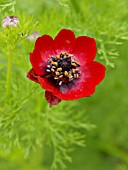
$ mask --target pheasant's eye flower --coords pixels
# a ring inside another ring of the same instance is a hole
[[[71,30],[62,29],[54,39],[48,35],[44,35],[38,38],[37,38],[33,52],[30,53],[30,61],[32,65],[32,69],[29,72],[27,76],[30,80],[34,81],[40,84],[42,88],[46,90],[45,95],[46,99],[50,104],[50,106],[57,104],[62,100],[74,100],[79,99],[83,97],[87,97],[93,94],[97,85],[102,81],[105,75],[105,67],[101,64],[99,62],[93,61],[96,55],[96,43],[94,39],[86,36],[80,36],[76,38],[74,34]]]
[[[19,23],[19,18],[15,16],[8,16],[4,18],[2,22],[2,27],[4,28],[10,26],[17,27],[17,26]]]

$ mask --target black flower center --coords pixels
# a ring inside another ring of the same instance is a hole
[[[47,64],[46,73],[47,71],[46,77],[51,79],[53,83],[54,82],[56,83],[54,84],[61,86],[63,84],[68,84],[66,83],[71,82],[75,79],[78,79],[79,78],[81,73],[80,73],[79,69],[80,65],[76,59],[72,59],[73,55],[72,54],[68,54],[64,52],[62,52],[62,53],[56,56],[52,56],[48,61],[48,66]]]

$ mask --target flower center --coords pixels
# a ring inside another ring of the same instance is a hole
[[[73,81],[74,79],[78,79],[81,73],[80,72],[78,68],[80,67],[80,65],[76,59],[72,59],[73,55],[72,54],[68,54],[64,52],[61,53],[61,54],[54,56],[51,57],[48,61],[49,65],[48,63],[46,70],[47,74],[46,77],[50,78],[56,82],[56,84],[60,86],[61,85],[64,83],[67,83]]]

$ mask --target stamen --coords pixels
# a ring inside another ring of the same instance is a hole
[[[67,83],[74,80],[75,79],[79,78],[79,77],[81,73],[78,68],[80,66],[77,60],[78,59],[74,59],[70,58],[73,57],[73,54],[69,54],[64,52],[61,52],[59,55],[53,56],[49,59],[48,60],[49,64],[47,66],[46,71],[51,74],[47,74],[46,77],[49,78],[53,78],[50,80],[54,80],[57,85],[61,86],[63,82],[63,85],[67,85]]]
[[[57,67],[56,66],[52,66],[53,69]]]
[[[56,71],[55,74],[58,76],[60,73]]]
[[[60,55],[57,55],[56,58],[59,59],[60,59]]]
[[[64,75],[60,75],[59,78],[62,78],[63,76]]]
[[[77,65],[75,63],[71,63],[72,66],[76,67]]]
[[[64,73],[65,76],[68,76],[68,72],[66,70]]]
[[[78,78],[80,76],[78,74],[74,74],[74,78]]]
[[[52,72],[56,72],[55,71],[52,67],[51,70]]]
[[[80,77],[78,76],[80,75],[76,74],[76,78]]]
[[[62,68],[57,68],[57,71],[62,71]]]
[[[73,62],[77,64],[78,64],[78,62],[75,58]]]
[[[48,69],[45,71],[50,72],[52,71]]]
[[[71,78],[73,77],[72,74],[69,74],[68,77]]]
[[[57,65],[57,62],[53,62],[52,60],[51,64],[54,65],[58,66]]]
[[[47,68],[51,68],[51,66],[49,65],[47,65]]]
[[[64,59],[68,58],[66,57],[68,56],[64,55]]]
[[[54,77],[55,80],[59,79],[59,77]]]
[[[76,69],[72,69],[72,72],[75,73],[76,73]]]
[[[60,80],[59,85],[62,85],[62,81],[61,82]]]

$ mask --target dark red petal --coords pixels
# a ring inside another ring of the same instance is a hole
[[[83,87],[84,84],[78,82],[77,84],[72,87],[74,88],[67,87],[69,86],[64,87],[63,91],[61,87],[61,90],[60,90],[50,83],[50,81],[46,78],[42,78],[39,76],[38,75],[38,80],[42,88],[46,90],[47,91],[51,92],[52,94],[58,98],[60,98],[62,100],[73,100],[81,98],[87,96],[89,96],[94,93],[95,89],[96,88],[92,87],[94,88],[90,87],[87,86],[85,90],[83,91],[85,92],[82,91]]]
[[[83,81],[87,84],[91,86],[95,86],[99,84],[103,79],[105,77],[105,73],[106,69],[104,65],[100,64],[99,62],[93,61],[91,62],[86,64],[85,67],[82,67],[83,71],[82,69],[82,73],[84,73],[84,77],[83,75],[82,80]]]
[[[52,85],[48,79],[49,78],[43,78],[39,76],[38,75],[38,80],[42,88],[46,90],[47,91],[51,92],[56,91],[56,89],[54,85]]]
[[[45,74],[45,70],[48,60],[48,58],[52,58],[50,57],[54,55],[53,45],[53,41],[52,37],[51,37],[48,35],[44,35],[41,37],[37,38],[35,45],[35,48],[33,52],[31,53],[30,54],[30,60],[33,67],[36,73],[36,74],[41,75]]]
[[[45,91],[45,97],[47,101],[50,105],[51,108],[53,105],[56,105],[61,102],[61,99],[60,99],[55,96],[50,92],[49,91]]]
[[[66,90],[62,91],[63,90],[53,92],[53,96],[54,95],[62,100],[74,100],[79,99],[85,97],[87,97],[91,95],[95,92],[95,87],[88,86],[82,82],[81,83],[77,82],[76,82],[72,88],[69,88],[67,85]]]
[[[43,35],[43,36],[37,38],[36,42],[35,43],[35,49],[37,49],[43,53],[43,58],[46,58],[47,61],[47,58],[51,56],[52,53],[53,55],[53,40],[51,36],[47,35]]]
[[[80,64],[82,65],[88,62],[93,61],[96,55],[96,43],[94,38],[92,38],[85,36],[81,36],[77,38],[76,39],[76,47],[74,53],[74,58],[76,57]]]
[[[41,54],[40,51],[39,52],[36,48],[31,54],[30,52],[30,61],[33,67],[33,68],[37,75],[41,75],[45,74],[45,69],[44,68],[46,67],[46,63],[44,62]]]
[[[37,83],[40,83],[38,81],[38,77],[34,70],[33,71],[33,67],[27,74],[27,77],[31,80]]]
[[[64,29],[62,29],[55,38],[54,41],[54,48],[57,54],[60,54],[62,52],[66,52],[71,54],[71,52],[72,54],[74,50],[76,45],[76,41],[74,33],[70,30]]]

